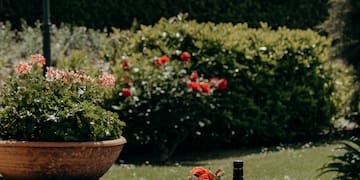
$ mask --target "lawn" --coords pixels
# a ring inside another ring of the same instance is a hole
[[[186,180],[192,167],[197,166],[202,166],[214,170],[220,168],[224,170],[225,174],[222,179],[225,180],[232,180],[232,161],[240,159],[244,161],[244,179],[254,180],[261,179],[267,180],[279,179],[290,180],[322,179],[326,180],[334,178],[335,174],[328,174],[318,177],[319,172],[319,168],[329,161],[329,156],[339,152],[335,149],[340,145],[332,144],[313,145],[311,142],[297,147],[286,147],[280,146],[273,148],[230,150],[213,151],[208,153],[196,153],[188,154],[177,157],[178,161],[168,165],[159,166],[146,163],[142,165],[125,164],[119,165],[115,165],[100,179],[105,180],[117,180],[121,179],[132,180]]]

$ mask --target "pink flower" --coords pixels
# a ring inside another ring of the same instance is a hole
[[[40,67],[41,67],[46,64],[46,59],[40,54],[34,54],[32,55],[31,56],[31,64],[36,64]]]
[[[56,69],[55,69],[52,67],[47,67],[46,70],[47,68],[46,74],[46,78],[51,79],[56,79],[57,77],[57,73]]]
[[[85,81],[88,82],[94,82],[94,79],[91,77],[84,74],[80,74],[80,79],[81,77],[83,83]],[[115,84],[116,78],[115,77],[111,75],[114,79],[113,82],[114,80],[114,86]]]
[[[72,83],[74,84],[82,82],[81,81],[81,80],[79,76],[79,74],[74,71],[71,71],[67,72],[67,75],[72,79]]]
[[[29,73],[31,68],[29,64],[25,62],[20,62],[17,66],[16,68],[16,72],[19,74],[25,74]]]
[[[93,78],[82,73],[80,72],[70,71],[65,73],[67,74],[65,75],[69,75],[68,76],[72,81],[73,84],[77,83],[86,82],[94,82]]]
[[[60,80],[64,82],[64,83],[68,83],[69,82],[68,80],[68,76],[69,74],[65,72],[52,67],[47,67],[46,78],[49,80]]]
[[[68,82],[68,77],[66,73],[62,73],[62,77],[61,80],[65,83],[67,84]]]
[[[188,52],[182,52],[179,56],[180,59],[187,62],[190,61],[191,57],[191,54]]]
[[[105,87],[110,87],[115,85],[116,78],[112,75],[105,72],[99,77],[98,82],[99,84]]]

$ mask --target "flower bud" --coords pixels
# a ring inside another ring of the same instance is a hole
[[[180,59],[187,62],[190,61],[191,57],[191,54],[188,52],[182,52],[179,56]]]
[[[122,91],[122,95],[125,95],[123,96],[127,97],[131,96],[131,92],[129,88],[123,88]]]

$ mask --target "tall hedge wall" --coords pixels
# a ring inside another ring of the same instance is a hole
[[[180,0],[176,1],[164,0],[94,0],[90,1],[86,0],[51,0],[51,18],[53,23],[58,24],[62,22],[79,25],[85,25],[89,27],[100,28],[113,26],[123,28],[127,28],[131,27],[133,20],[137,19],[138,23],[150,25],[155,23],[162,17],[171,17],[181,13],[189,13],[189,18],[204,22],[210,21],[215,22],[231,22],[233,23],[246,22],[252,27],[259,27],[259,21],[268,22],[272,27],[285,26],[292,28],[311,28],[323,21],[327,15],[327,4],[328,0],[225,0]],[[33,24],[34,20],[41,19],[42,7],[42,0],[0,0],[0,21],[10,20],[15,27],[19,27],[21,18],[25,19],[29,24]]]

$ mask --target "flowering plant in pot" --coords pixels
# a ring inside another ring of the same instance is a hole
[[[25,145],[25,142],[34,143],[30,145],[33,149],[17,152],[20,157],[30,158],[29,168],[14,169],[17,165],[10,169],[0,164],[0,172],[6,178],[27,178],[33,175],[37,178],[50,177],[73,178],[82,177],[82,173],[67,169],[75,162],[75,158],[81,158],[82,164],[75,168],[89,171],[85,177],[92,179],[99,178],[111,165],[116,159],[126,141],[121,135],[125,123],[119,119],[117,114],[106,110],[104,103],[104,98],[111,94],[115,81],[114,76],[106,73],[99,74],[97,78],[90,77],[82,72],[58,70],[52,67],[47,67],[46,76],[42,75],[45,58],[37,54],[31,56],[29,62],[20,62],[15,69],[14,75],[5,80],[0,96],[0,135],[1,141],[0,148],[1,164],[6,164],[13,160],[7,153],[15,152]],[[41,150],[41,156],[37,159],[26,154],[32,153],[34,157],[40,146],[51,150],[49,154]],[[44,158],[51,153],[55,154],[58,159],[50,160]],[[99,145],[106,148],[106,153],[98,151],[100,147],[89,147],[95,145]],[[107,167],[95,167],[100,161],[107,162]],[[55,152],[54,147],[63,147],[59,152]],[[39,165],[31,164],[37,161],[45,161]],[[92,154],[86,154],[84,149],[90,149]],[[96,162],[87,162],[83,159],[95,160]],[[29,171],[35,169],[32,173],[21,171]],[[114,146],[115,153],[110,149]],[[107,156],[113,159],[106,160]],[[81,151],[76,151],[77,146]]]

